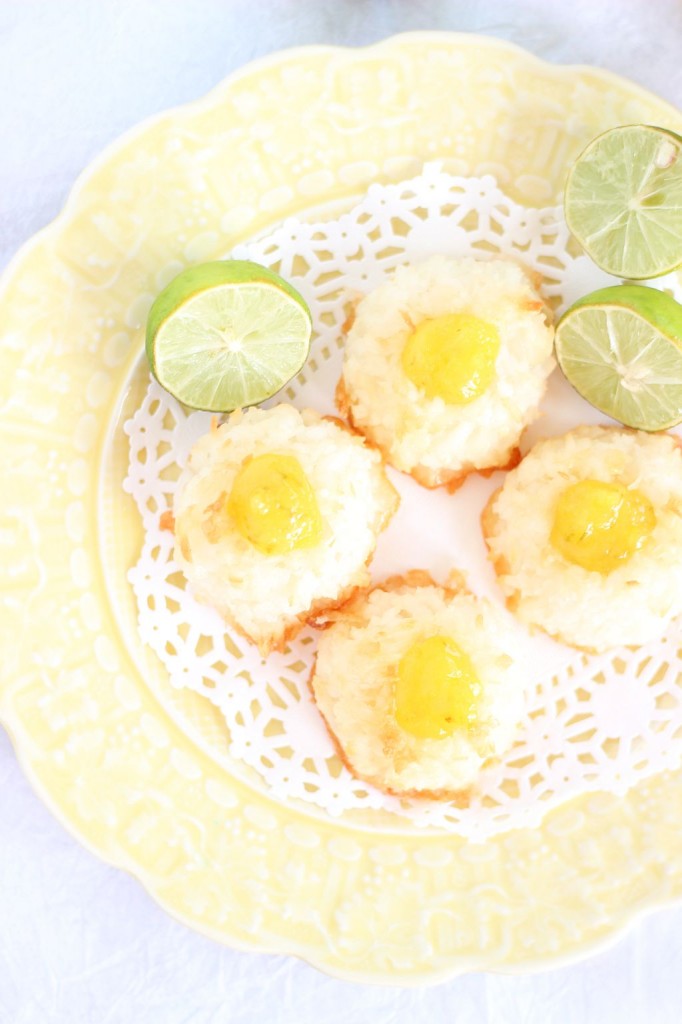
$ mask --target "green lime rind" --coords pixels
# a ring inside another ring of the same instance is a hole
[[[651,432],[668,429],[682,421],[682,305],[665,293],[638,285],[623,285],[600,289],[581,298],[564,313],[557,325],[555,339],[557,359],[564,374],[581,396],[602,412],[627,426]]]
[[[223,284],[236,284],[260,281],[274,285],[284,291],[305,309],[312,323],[312,317],[304,299],[285,279],[270,269],[252,261],[242,260],[223,260],[210,262],[188,268],[180,273],[165,287],[152,304],[148,316],[146,331],[146,345],[147,355],[151,362],[153,354],[153,338],[162,322],[179,306],[198,292]]]
[[[251,261],[228,260],[209,263],[190,268],[174,278],[153,303],[147,322],[146,349],[152,374],[168,392],[189,407],[224,413],[260,403],[271,397],[300,371],[309,353],[312,322],[310,311],[300,294],[276,273]]]
[[[564,208],[567,225],[586,252],[603,271],[624,279],[643,280],[664,275],[682,265],[682,137],[672,130],[650,125],[624,125],[608,130],[592,140],[575,161],[567,178],[564,196]]]
[[[682,305],[669,294],[652,287],[625,284],[604,287],[596,290],[578,299],[562,316],[561,321],[575,309],[591,305],[602,305],[617,306],[630,310],[635,309],[638,314],[656,325],[657,329],[664,334],[676,345],[682,346]]]

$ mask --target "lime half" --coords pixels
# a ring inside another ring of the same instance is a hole
[[[158,295],[150,310],[146,333],[146,350],[153,375],[166,390],[187,406],[210,411],[225,412],[263,402],[282,388],[302,367],[309,353],[312,324],[310,311],[298,292],[274,272],[251,261],[227,260],[198,265],[182,272]]]
[[[639,285],[621,285],[598,290],[582,298],[566,311],[557,325],[555,339],[557,358],[564,373],[575,389],[589,402],[604,413],[628,426],[647,431],[656,431],[666,429],[682,421],[682,305],[665,293]]]
[[[664,275],[682,264],[682,138],[673,132],[655,126],[632,125],[614,128],[597,137],[580,155],[569,173],[564,198],[566,220],[570,230],[596,264],[607,273],[623,278],[637,280]]]

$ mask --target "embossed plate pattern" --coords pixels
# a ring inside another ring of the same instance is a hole
[[[346,207],[374,181],[400,181],[434,157],[455,174],[494,174],[509,196],[529,206],[557,202],[567,164],[591,136],[619,122],[650,121],[682,130],[682,115],[630,83],[594,69],[552,67],[505,43],[473,36],[422,33],[398,37],[365,50],[313,48],[284,53],[246,68],[196,103],[150,121],[112,147],[80,181],[60,218],[23,250],[5,275],[0,314],[2,376],[0,398],[5,500],[0,524],[3,662],[0,715],[35,786],[63,823],[97,854],[133,872],[168,911],[205,933],[243,948],[293,953],[343,977],[400,983],[434,981],[469,968],[526,969],[583,954],[613,937],[639,911],[677,899],[682,892],[682,781],[679,774],[661,773],[622,796],[588,794],[552,812],[540,826],[475,844],[451,835],[382,833],[317,817],[277,801],[203,753],[173,715],[159,706],[145,680],[160,667],[136,642],[132,596],[118,585],[113,567],[132,564],[141,539],[135,508],[120,488],[128,452],[120,425],[142,386],[141,329],[153,294],[183,265],[217,256],[288,217],[333,202]]]

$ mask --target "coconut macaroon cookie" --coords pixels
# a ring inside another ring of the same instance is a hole
[[[537,626],[562,642],[593,651],[603,651],[616,645],[639,645],[658,637],[671,619],[682,612],[682,451],[678,439],[666,434],[649,434],[612,427],[582,426],[561,437],[538,442],[492,497],[481,519],[488,548],[509,608],[528,625]]]
[[[387,461],[428,487],[455,486],[471,471],[504,467],[517,460],[520,434],[536,415],[554,364],[552,354],[553,332],[544,303],[527,274],[517,263],[507,260],[454,259],[438,256],[418,265],[398,267],[387,282],[360,300],[347,335],[342,375],[337,392],[337,405],[355,427],[382,450]]]
[[[456,575],[445,588],[435,584],[426,573],[412,572],[358,597],[333,616],[333,624],[322,634],[311,684],[312,693],[346,764],[355,775],[389,793],[409,795],[454,796],[469,790],[485,761],[505,751],[511,745],[524,703],[521,676],[513,661],[514,640],[503,612],[465,591]]]
[[[175,557],[198,600],[212,606],[265,653],[282,646],[304,624],[342,602],[369,581],[368,566],[379,534],[397,508],[399,498],[385,476],[381,456],[335,421],[282,404],[267,411],[255,408],[232,414],[226,422],[201,438],[192,450],[189,462],[190,475],[176,494],[174,503]]]

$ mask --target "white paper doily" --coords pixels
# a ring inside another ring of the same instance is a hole
[[[623,792],[642,777],[682,763],[682,658],[679,622],[660,643],[591,658],[515,627],[528,671],[528,715],[519,730],[517,743],[502,759],[482,770],[478,792],[467,809],[443,802],[391,798],[356,780],[340,763],[310,697],[307,683],[315,647],[315,631],[305,631],[286,653],[263,660],[249,643],[228,631],[218,614],[194,601],[172,559],[173,536],[159,527],[160,514],[169,507],[192,443],[209,429],[210,415],[187,412],[152,381],[141,407],[124,426],[130,440],[130,466],[125,485],[141,512],[145,537],[141,556],[129,575],[138,605],[140,634],[166,666],[172,685],[191,688],[222,711],[230,738],[229,753],[259,771],[275,798],[307,801],[335,816],[357,808],[380,809],[400,816],[400,823],[449,829],[476,840],[511,827],[534,826],[548,809],[589,788]],[[438,165],[428,165],[421,176],[399,185],[375,185],[352,211],[324,224],[291,220],[266,238],[238,248],[231,255],[268,265],[296,284],[312,309],[316,335],[311,355],[300,376],[275,399],[332,413],[334,389],[341,371],[341,327],[347,315],[349,297],[377,286],[392,267],[436,254],[488,256],[498,253],[514,256],[543,275],[545,296],[561,308],[588,291],[612,281],[585,257],[569,254],[569,236],[559,208],[528,209],[511,202],[490,177],[464,179],[445,174]],[[453,566],[464,570],[472,590],[500,602],[478,525],[479,513],[498,481],[472,477],[456,495],[422,489],[409,478],[390,472],[402,496],[401,508],[379,544],[373,568],[376,579],[412,568],[425,568],[442,581]],[[603,421],[556,373],[552,379],[541,420],[529,430],[528,441],[566,431],[578,423]],[[675,277],[654,283],[679,294]]]

